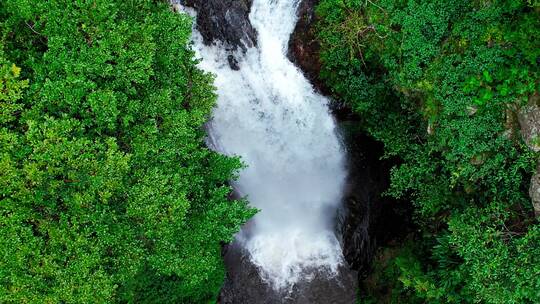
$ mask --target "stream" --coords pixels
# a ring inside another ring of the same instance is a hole
[[[303,74],[287,57],[288,42],[296,24],[299,0],[252,0],[249,20],[257,34],[255,43],[244,41],[244,49],[232,49],[222,42],[206,43],[201,33],[195,29],[193,39],[194,49],[201,60],[199,67],[214,74],[218,97],[217,105],[208,124],[208,145],[213,149],[227,155],[240,157],[246,165],[233,185],[237,194],[248,199],[249,203],[260,211],[236,236],[234,243],[228,246],[225,255],[228,276],[220,298],[220,303],[353,303],[357,289],[356,274],[349,270],[343,256],[340,237],[336,232],[336,218],[342,203],[345,184],[348,174],[346,168],[347,156],[334,119],[328,108],[328,99],[317,93]],[[178,7],[194,16],[196,12],[188,7]]]

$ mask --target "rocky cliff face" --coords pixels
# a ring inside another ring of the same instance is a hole
[[[356,273],[342,267],[338,270],[339,274],[334,278],[329,278],[324,273],[316,272],[305,274],[311,279],[302,281],[292,287],[292,290],[284,290],[278,291],[274,290],[260,278],[257,267],[250,262],[248,256],[238,244],[234,243],[226,248],[224,252],[224,259],[227,266],[227,277],[219,297],[219,304],[314,304],[319,303],[348,304],[355,303],[356,293],[358,287],[356,277]]]
[[[301,69],[314,86],[317,89],[324,94],[329,95],[329,90],[320,79],[319,75],[321,68],[320,55],[319,57],[320,45],[316,38],[316,31],[315,27],[316,19],[315,9],[320,0],[303,0],[299,7],[298,14],[299,19],[289,42],[288,57],[293,62]]]
[[[530,149],[536,152],[540,152],[540,96],[536,94],[530,97],[529,100],[528,105],[522,107],[518,114],[518,118],[522,137],[524,141]],[[529,193],[536,216],[540,218],[540,160],[537,169],[531,180],[531,184],[529,189]]]
[[[359,271],[361,277],[369,275],[373,258],[378,246],[386,246],[404,239],[412,230],[412,204],[407,201],[399,201],[383,196],[382,193],[387,190],[390,184],[390,170],[398,160],[381,160],[384,150],[383,144],[366,135],[359,132],[357,128],[358,122],[349,116],[348,120],[342,120],[340,124],[349,155],[349,168],[350,174],[346,192],[347,196],[343,221],[341,226],[343,242],[343,252],[346,259],[352,268]]]
[[[197,12],[197,17],[196,24],[198,30],[202,35],[206,44],[210,44],[217,41],[227,44],[230,48],[235,50],[239,48],[245,51],[250,47],[256,45],[257,35],[249,20],[249,15],[252,0],[182,0],[181,3],[186,6],[194,8]]]
[[[229,52],[228,60],[230,67],[234,70],[240,70],[234,51],[239,49],[244,52],[249,48],[257,45],[257,33],[251,24],[249,17],[252,0],[173,0],[173,1],[194,9],[197,11],[196,27],[203,37],[205,44],[209,45],[213,43],[222,43]]]

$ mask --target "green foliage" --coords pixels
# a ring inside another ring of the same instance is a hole
[[[193,53],[188,46],[192,22],[187,16],[172,13],[166,4],[156,1],[7,1],[0,2],[0,38],[3,46],[0,61],[0,303],[203,303],[214,300],[224,277],[220,248],[254,212],[241,200],[228,200],[230,189],[227,183],[241,167],[240,160],[216,154],[205,147],[202,127],[215,101],[212,76],[197,69]]]
[[[0,103],[0,124],[4,125],[16,120],[17,112],[22,110],[22,106],[19,102],[22,96],[22,91],[28,87],[28,81],[25,81],[18,79],[20,74],[21,69],[14,64],[9,64],[5,59],[1,49],[0,52]]]
[[[532,218],[531,206],[527,191],[530,178],[538,157],[523,144],[518,133],[517,111],[540,91],[539,73],[540,47],[540,12],[535,4],[525,1],[461,1],[323,0],[318,8],[322,68],[321,75],[338,99],[342,99],[361,115],[364,129],[383,142],[388,156],[399,156],[403,163],[393,169],[390,196],[412,198],[416,208],[416,220],[421,229],[415,245],[419,250],[403,251],[394,264],[400,271],[394,277],[405,290],[414,291],[414,296],[403,292],[408,299],[420,298],[430,303],[527,303],[540,302],[538,268],[535,261],[540,249],[536,237],[539,226]]]
[[[415,257],[413,252],[414,248],[412,240],[408,240],[404,245],[397,247],[380,248],[374,256],[374,268],[371,274],[363,281],[359,299],[360,303],[365,304],[388,303],[424,303],[425,301],[416,295],[412,286],[412,280],[418,281],[418,286],[424,285],[418,280],[426,278],[422,275],[413,277],[411,274],[402,270],[421,272],[420,263]]]

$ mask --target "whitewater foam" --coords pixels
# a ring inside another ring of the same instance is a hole
[[[288,41],[297,21],[296,12],[300,1],[280,0],[254,0],[250,16],[251,22],[258,32],[258,48],[249,48],[245,54],[240,51],[235,55],[241,70],[235,71],[229,67],[227,58],[229,54],[223,45],[217,43],[211,46],[204,45],[201,35],[195,31],[193,41],[197,54],[202,60],[199,67],[216,75],[215,83],[219,97],[209,125],[209,145],[214,149],[228,155],[240,156],[248,167],[242,171],[234,186],[239,194],[247,197],[251,205],[261,210],[253,219],[251,225],[237,235],[237,239],[249,253],[251,261],[260,269],[262,278],[276,289],[291,288],[297,281],[310,277],[306,274],[314,270],[327,272],[329,276],[335,275],[343,260],[340,244],[334,232],[334,222],[336,211],[340,204],[346,173],[344,165],[345,154],[337,134],[335,122],[328,109],[326,98],[317,94],[301,72],[286,57]]]

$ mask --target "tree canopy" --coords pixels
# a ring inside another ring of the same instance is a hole
[[[253,212],[243,200],[231,200],[228,182],[242,165],[239,159],[222,156],[205,147],[203,126],[216,100],[212,76],[199,70],[189,43],[192,21],[187,15],[173,13],[162,1],[61,1],[3,0],[0,7],[0,303],[204,303],[214,300],[225,276],[221,258],[221,244],[228,241]]]
[[[318,7],[318,37],[321,43],[322,77],[330,87],[335,97],[344,101],[361,116],[361,123],[366,131],[385,144],[386,157],[397,156],[402,162],[392,170],[392,185],[387,194],[414,201],[418,232],[399,249],[390,249],[394,257],[391,262],[379,260],[387,266],[375,265],[379,272],[378,290],[364,291],[364,301],[376,299],[373,295],[387,287],[391,290],[389,297],[393,302],[448,303],[540,303],[540,226],[534,218],[528,188],[538,157],[521,139],[517,117],[520,109],[527,105],[538,105],[540,54],[540,7],[537,1],[506,0],[486,1],[439,0],[435,1],[411,0],[322,0]]]

